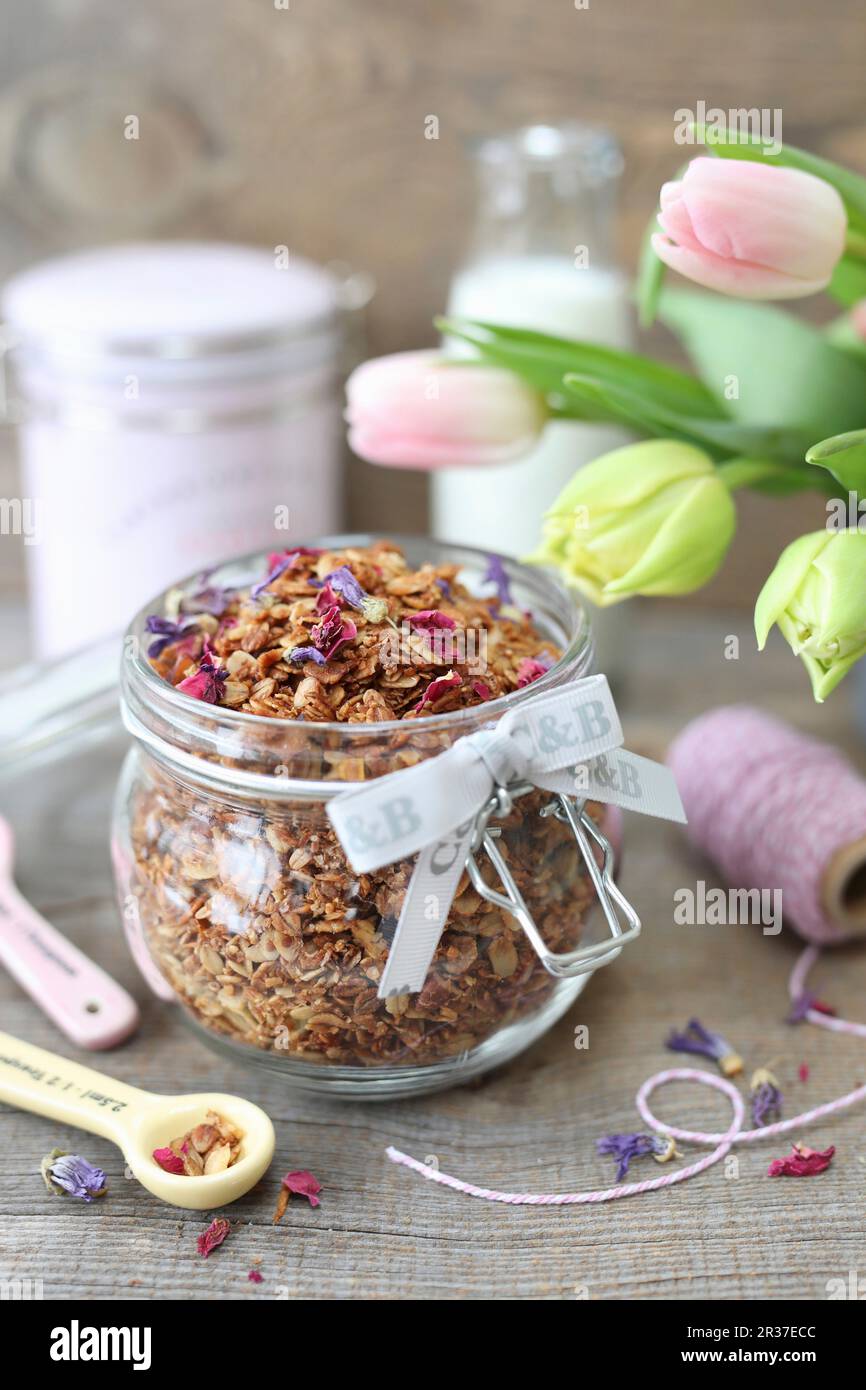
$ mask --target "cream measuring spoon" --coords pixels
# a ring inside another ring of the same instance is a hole
[[[165,1203],[194,1210],[206,1210],[229,1204],[248,1192],[268,1169],[274,1153],[275,1137],[272,1121],[258,1106],[233,1095],[207,1092],[170,1096],[147,1092],[0,1032],[0,1101],[106,1138],[121,1148],[129,1168],[141,1184]],[[165,1172],[152,1157],[154,1149],[166,1147],[172,1139],[202,1123],[208,1111],[216,1111],[241,1133],[240,1157],[231,1167],[209,1175],[189,1176]]]

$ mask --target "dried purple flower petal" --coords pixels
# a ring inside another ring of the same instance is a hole
[[[199,1254],[204,1258],[208,1258],[209,1254],[216,1248],[221,1245],[230,1233],[230,1222],[224,1218],[215,1218],[205,1232],[197,1237],[197,1246]]]
[[[663,1162],[674,1156],[678,1156],[673,1140],[667,1137],[656,1134],[626,1133],[605,1136],[597,1141],[598,1154],[614,1156],[618,1162],[617,1181],[621,1181],[626,1177],[631,1160],[651,1154],[659,1161]]]
[[[314,581],[316,587],[328,587],[342,598],[351,606],[363,612],[369,622],[382,622],[388,615],[388,604],[386,599],[373,597],[367,594],[348,566],[343,565],[330,572],[320,581]]]
[[[451,584],[443,578],[437,576],[435,582],[446,599],[450,599],[452,596]]]
[[[54,1149],[41,1162],[41,1173],[48,1189],[56,1195],[69,1195],[89,1203],[96,1197],[104,1196],[107,1189],[106,1176],[103,1170],[91,1164],[81,1156]]]
[[[503,560],[499,555],[491,554],[488,558],[488,565],[482,578],[482,582],[493,584],[496,588],[498,601],[500,605],[512,604],[513,600],[509,578]]]
[[[330,585],[331,589],[343,597],[352,607],[361,609],[363,602],[367,595],[357,579],[349,568],[344,565],[330,572],[318,584],[322,586]]]
[[[181,597],[180,612],[191,614],[206,613],[218,618],[223,615],[237,590],[233,587],[207,586]]]
[[[762,1068],[754,1072],[750,1084],[752,1117],[756,1127],[761,1128],[782,1118],[782,1095],[775,1077],[768,1069]]]
[[[291,662],[299,662],[311,660],[320,665],[325,664],[326,660],[324,653],[314,646],[299,646],[292,649],[290,656]]]
[[[789,1024],[794,1025],[805,1021],[809,1011],[813,1010],[831,1016],[835,1015],[835,1009],[820,1000],[808,990],[804,990],[793,1002],[785,1021]]]
[[[742,1071],[743,1065],[742,1060],[727,1041],[720,1035],[709,1032],[697,1019],[691,1019],[682,1033],[672,1031],[664,1043],[670,1050],[704,1056],[717,1062],[723,1074],[728,1077],[736,1075]]]
[[[179,640],[198,627],[197,620],[192,616],[174,621],[172,619],[152,614],[146,618],[146,630],[152,634],[156,634],[156,639],[148,646],[147,653],[150,658],[155,658],[162,654],[166,647]]]
[[[265,579],[252,587],[249,594],[253,598],[257,598],[301,556],[308,556],[315,557],[323,553],[321,549],[298,546],[282,552],[273,552],[267,556],[268,573]]]

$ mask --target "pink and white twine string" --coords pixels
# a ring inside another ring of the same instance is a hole
[[[644,1122],[653,1130],[676,1140],[701,1145],[713,1145],[712,1151],[698,1160],[679,1169],[642,1182],[632,1182],[589,1192],[545,1194],[505,1192],[472,1184],[423,1163],[389,1145],[385,1153],[392,1162],[407,1167],[433,1182],[471,1196],[490,1201],[518,1205],[564,1205],[600,1203],[676,1185],[708,1169],[726,1156],[735,1144],[755,1142],[802,1127],[828,1115],[840,1112],[866,1099],[866,1085],[861,1085],[843,1096],[788,1119],[751,1130],[744,1130],[745,1105],[742,1095],[730,1081],[716,1074],[692,1068],[675,1068],[660,1071],[646,1080],[637,1094],[636,1106]],[[692,1081],[721,1092],[732,1102],[732,1120],[726,1132],[714,1134],[688,1130],[668,1125],[656,1119],[649,1106],[649,1097],[661,1086],[676,1081]],[[828,1015],[815,1009],[808,1009],[804,1016],[806,1022],[832,1031],[866,1038],[866,1024],[852,1022]],[[788,983],[791,1000],[798,1000],[804,992],[806,980],[821,951],[812,945],[797,960]]]

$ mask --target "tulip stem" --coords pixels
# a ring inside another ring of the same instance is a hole
[[[717,472],[728,488],[733,491],[743,487],[757,487],[775,484],[779,490],[787,491],[806,490],[823,491],[823,480],[810,469],[803,466],[756,458],[743,457],[729,460],[717,466]]]
[[[852,230],[849,224],[846,234],[846,253],[862,260],[866,260],[866,234]]]

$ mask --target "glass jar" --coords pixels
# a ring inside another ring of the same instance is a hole
[[[263,717],[193,700],[160,678],[146,659],[145,613],[162,610],[158,598],[136,617],[127,635],[122,677],[124,721],[136,740],[125,764],[117,797],[113,847],[119,896],[130,944],[142,970],[161,997],[177,1000],[194,1030],[221,1053],[265,1066],[305,1089],[366,1099],[433,1091],[478,1075],[521,1052],[560,1018],[589,977],[555,978],[514,915],[482,896],[464,873],[424,988],[419,994],[378,999],[377,989],[413,865],[408,859],[368,874],[353,873],[325,815],[325,801],[346,788],[429,758],[537,694],[592,673],[593,647],[586,613],[547,574],[504,560],[515,603],[532,612],[536,626],[563,654],[530,688],[456,712],[380,723],[321,723]],[[488,827],[548,949],[561,954],[586,941],[586,919],[597,895],[568,823],[550,813],[551,795],[530,788]],[[460,581],[477,594],[491,557],[481,552],[416,538],[399,541],[411,565],[460,565]],[[238,585],[262,570],[262,559],[247,557],[213,575],[215,585]],[[492,860],[481,848],[475,858],[484,882],[499,887]],[[328,548],[369,545],[367,536],[319,541]],[[603,807],[585,807],[603,826]]]

